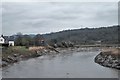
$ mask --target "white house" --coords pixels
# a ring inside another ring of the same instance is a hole
[[[14,46],[14,41],[9,41],[9,46]]]
[[[6,36],[1,35],[0,40],[0,44],[3,45],[7,44],[9,46],[14,46],[14,40],[13,39],[9,39],[9,37],[4,37]]]
[[[0,39],[0,44],[1,44],[5,43],[5,39],[1,36]]]

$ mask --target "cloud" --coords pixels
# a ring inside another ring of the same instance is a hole
[[[106,3],[88,2],[84,3],[78,2],[79,3],[73,2],[74,3],[66,2],[32,2],[34,3],[28,2],[20,2],[22,3],[14,2],[4,2],[2,6],[3,12],[2,17],[3,17],[2,21],[3,25],[3,33],[6,35],[11,35],[16,33],[19,32],[30,34],[31,33],[46,33],[59,31],[67,29],[73,29],[85,27],[94,27],[107,26],[111,25],[118,24],[117,21],[118,14],[117,3],[106,2]]]
[[[2,4],[0,2],[0,34],[2,34]]]
[[[105,1],[101,0],[88,0],[90,1],[86,0],[2,0],[2,2],[118,2],[120,0],[103,0]]]

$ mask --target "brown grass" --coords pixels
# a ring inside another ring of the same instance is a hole
[[[37,47],[29,47],[29,50],[32,51],[41,50],[45,49],[45,47],[39,46]]]
[[[101,50],[103,51],[101,52],[108,54],[116,55],[120,55],[120,48],[105,48]]]

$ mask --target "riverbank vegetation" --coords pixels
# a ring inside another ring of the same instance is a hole
[[[90,45],[103,44],[107,44],[107,45],[111,44],[115,44],[115,45],[119,44],[118,37],[118,35],[119,25],[115,25],[113,26],[104,27],[96,28],[86,28],[78,29],[68,30],[64,30],[59,32],[55,32],[46,34],[28,34],[30,35],[26,34],[18,33],[15,35],[10,36],[9,38],[14,38],[15,44],[15,46],[27,46],[25,47],[34,46],[40,46],[49,44],[50,45],[58,44],[58,45],[63,42],[67,42],[72,43],[76,45]]]
[[[2,67],[6,66],[13,63],[17,62],[21,60],[32,58],[37,57],[44,55],[46,55],[46,53],[50,53],[51,50],[52,52],[52,53],[56,51],[49,49],[51,48],[43,47],[33,47],[27,48],[24,46],[12,46],[10,47],[3,47],[2,52]]]
[[[7,38],[14,38],[15,44],[15,46],[5,47],[2,48],[2,66],[6,66],[11,63],[17,62],[22,59],[28,59],[26,58],[36,57],[47,54],[52,53],[58,53],[60,52],[56,49],[58,48],[62,48],[60,49],[66,48],[64,49],[71,47],[71,48],[75,48],[75,47],[79,48],[86,47],[84,48],[95,47],[100,47],[98,48],[105,47],[118,47],[119,42],[118,39],[118,31],[119,25],[115,25],[115,26],[106,27],[96,28],[85,28],[81,29],[67,30],[46,34],[28,35],[23,35],[22,33],[18,33],[15,35],[10,36]],[[116,49],[110,51],[106,49],[101,52],[105,54],[105,55],[109,55],[107,53],[110,55],[117,54]],[[95,59],[96,61],[98,57],[96,57]],[[106,50],[106,52],[104,51]],[[119,54],[119,51],[118,52]]]

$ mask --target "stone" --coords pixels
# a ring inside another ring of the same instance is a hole
[[[119,69],[120,69],[120,60],[119,62],[120,59],[116,58],[115,57],[115,56],[109,54],[109,55],[102,52],[96,56],[94,60],[95,62],[103,66],[108,67]]]

